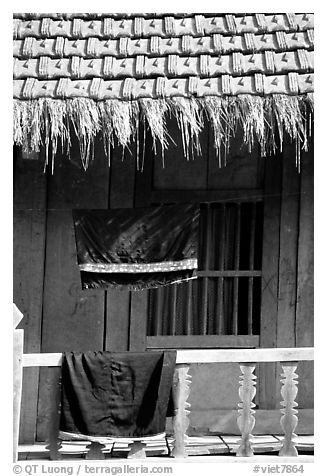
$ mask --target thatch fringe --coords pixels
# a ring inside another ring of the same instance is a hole
[[[101,101],[85,98],[78,98],[61,100],[53,99],[14,100],[14,143],[22,147],[25,152],[39,152],[42,146],[46,146],[46,166],[49,162],[48,153],[51,144],[53,169],[54,158],[57,153],[59,140],[64,153],[69,154],[72,131],[77,136],[80,146],[81,161],[86,170],[94,155],[93,147],[96,136],[102,135],[105,153],[110,158],[110,148],[118,143],[125,149],[136,139],[139,152],[139,123],[143,122],[150,130],[153,140],[153,148],[159,142],[163,155],[171,140],[166,124],[167,115],[175,115],[182,137],[184,155],[189,159],[191,151],[201,152],[199,136],[204,127],[205,119],[209,120],[212,126],[214,135],[214,146],[220,161],[220,152],[223,147],[227,154],[230,142],[240,124],[244,130],[243,139],[250,153],[257,141],[263,156],[274,153],[277,148],[282,149],[285,134],[297,143],[299,154],[301,149],[307,150],[313,114],[313,93],[303,95],[291,96],[282,94],[267,96],[244,95],[224,97],[211,96],[200,98],[141,99],[137,101],[105,100]]]

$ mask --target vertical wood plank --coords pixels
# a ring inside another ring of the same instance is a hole
[[[265,162],[264,211],[262,265],[261,311],[260,330],[260,347],[276,347],[277,343],[278,290],[279,262],[279,243],[281,188],[281,158],[279,155],[272,157],[266,157]],[[260,407],[269,409],[276,407],[276,364],[264,363],[259,365],[259,397]]]
[[[128,350],[129,334],[129,326],[130,304],[131,295],[129,291],[123,291],[111,289],[106,290],[106,322],[105,349],[112,352],[124,351]]]
[[[207,154],[208,140],[207,135],[209,127],[206,127],[200,137],[202,155],[198,155],[194,152],[194,157],[190,156],[189,160],[184,156],[180,130],[178,127],[176,119],[167,117],[167,128],[172,139],[171,144],[165,152],[163,160],[161,153],[161,147],[158,147],[157,153],[153,156],[153,186],[154,190],[205,190],[207,187],[207,162],[208,158]]]
[[[102,154],[102,149],[96,149],[95,161],[91,163],[90,168],[85,172],[79,165],[79,151],[75,143],[71,160],[66,157],[62,157],[56,161],[56,167],[54,175],[48,175],[48,212],[43,311],[42,342],[41,352],[53,352],[99,350],[103,348],[105,303],[103,290],[82,290],[79,271],[77,263],[75,237],[72,216],[72,208],[106,208],[108,203],[108,193],[109,171],[107,163]],[[47,440],[51,411],[51,405],[49,401],[57,388],[59,376],[54,369],[42,369],[40,376],[40,389],[39,393],[37,437],[39,441]]]
[[[296,317],[296,346],[313,346],[314,342],[314,232],[314,159],[313,140],[307,153],[303,153],[301,163],[301,190],[299,224],[298,259],[297,276],[297,294]],[[313,389],[314,367],[312,362],[301,362],[299,365],[299,375],[301,376],[299,388],[298,403],[301,408],[313,408],[314,400]]]
[[[130,328],[130,334],[129,351],[146,351],[146,343],[147,311],[147,301],[146,297],[148,291],[144,290],[145,291],[133,291],[131,297],[131,305]]]
[[[255,425],[255,419],[254,414],[256,412],[252,409],[256,406],[253,402],[256,392],[256,377],[254,373],[256,367],[256,363],[241,363],[240,368],[241,372],[239,394],[241,402],[237,405],[239,406],[237,422],[239,428],[241,432],[241,441],[236,453],[236,456],[253,456],[253,449],[251,441],[253,436],[251,433]]]
[[[42,352],[84,351],[102,349],[103,343],[104,309],[104,293],[100,290],[83,291],[81,288],[80,275],[76,260],[75,238],[72,220],[71,210],[51,210],[48,214],[46,262],[44,289],[44,319],[42,331]],[[39,411],[39,420],[37,435],[39,440],[44,441],[46,436],[48,421],[48,406],[46,400],[53,392],[53,387],[57,381],[45,377],[53,371],[49,369],[42,369],[40,376]],[[48,393],[47,384],[51,387]]]
[[[16,159],[15,168],[14,196],[13,201],[14,208],[13,219],[13,299],[24,315],[24,319],[20,325],[24,330],[24,352],[40,352],[41,346],[42,306],[45,250],[46,210],[46,177],[43,173],[42,160],[36,161],[23,160],[18,152]],[[20,422],[20,443],[31,443],[35,442],[37,413],[37,400],[39,381],[39,368],[31,368],[24,371]]]
[[[294,332],[295,326],[296,294],[297,260],[298,226],[299,196],[300,177],[295,165],[295,146],[288,142],[284,144],[283,157],[283,172],[282,193],[281,212],[280,235],[279,277],[278,294],[277,347],[293,347],[295,344],[295,334]]]
[[[134,206],[137,208],[142,207],[146,207],[150,205],[150,201],[151,193],[153,186],[153,168],[154,160],[152,148],[152,142],[148,133],[145,139],[144,149],[144,159],[143,168],[140,162],[140,168],[135,173],[134,201]],[[140,136],[141,140],[140,155],[141,163],[143,157],[143,129],[141,126]]]
[[[20,329],[14,329],[13,334],[13,462],[17,462],[18,456],[19,429],[21,409],[22,393],[23,373],[22,362],[23,350],[24,334],[24,330]]]
[[[127,290],[122,290],[108,289],[106,293],[106,349],[112,351],[126,351],[129,347],[130,319],[131,299],[131,292]],[[133,207],[134,197],[135,169],[135,159],[127,150],[123,157],[122,147],[115,147],[112,151],[112,157],[110,181],[109,204],[111,208],[129,208]]]
[[[277,347],[291,347],[295,346],[295,331],[297,288],[297,262],[299,207],[300,175],[297,170],[295,161],[296,153],[295,143],[290,143],[289,139],[286,140],[283,148],[282,175],[281,213],[280,222],[280,245],[279,268],[278,293],[277,334]],[[276,398],[279,399],[279,365],[277,365],[278,371],[276,375]]]
[[[67,351],[98,350],[102,348],[103,342],[104,296],[103,290],[81,290],[80,274],[77,264],[74,229],[72,221],[71,210],[50,210],[48,214],[46,260],[44,291],[44,320],[42,332],[42,352],[60,352]]]
[[[261,158],[256,144],[253,151],[250,155],[243,140],[243,132],[241,127],[238,127],[235,136],[231,139],[230,146],[230,150],[227,156],[227,165],[221,167],[213,145],[213,132],[210,126],[209,135],[209,143],[210,145],[208,150],[209,160],[208,190],[227,190],[245,188],[250,189],[255,188],[260,181],[260,166]],[[221,163],[224,164],[226,158],[224,148],[221,149]]]
[[[190,393],[191,377],[188,372],[191,366],[182,364],[184,365],[177,365],[174,373],[173,392],[174,408],[175,414],[173,419],[174,439],[173,448],[171,455],[176,458],[185,458],[187,455],[185,445],[187,438],[187,430],[189,425],[189,421],[190,405],[187,401]]]
[[[55,373],[53,373],[54,380],[53,384],[51,388],[52,389],[47,410],[48,412],[49,424],[46,449],[50,450],[50,460],[54,460],[54,461],[62,459],[62,454],[60,453],[60,449],[62,446],[62,441],[58,438],[60,423],[61,399],[61,377],[58,378],[58,373],[60,376],[60,370],[57,368]]]
[[[135,158],[133,155],[135,148],[131,147],[131,153],[127,151],[123,154],[122,147],[114,147],[112,151],[112,156],[110,180],[109,203],[111,209],[118,208],[128,208],[133,207],[134,199],[135,173],[136,164],[135,163]]]
[[[134,200],[134,207],[147,207],[151,205],[150,201],[153,178],[153,165],[154,161],[152,147],[152,142],[149,134],[145,134],[145,141],[143,144],[144,132],[143,125],[140,129],[141,146],[140,149],[140,169],[135,171]],[[149,290],[138,291],[132,292],[131,299],[130,329],[129,342],[129,349],[136,351],[146,351],[146,345],[147,325],[149,294]],[[162,327],[163,310],[161,305],[159,310],[156,306],[156,314],[157,324],[161,323],[161,333]],[[159,288],[156,298],[158,299],[163,290]],[[144,158],[142,169],[142,157]],[[158,327],[155,331],[159,331]]]
[[[297,394],[297,381],[298,375],[296,374],[297,364],[296,362],[281,362],[281,366],[283,371],[281,381],[282,385],[281,389],[281,393],[283,400],[281,404],[283,408],[281,410],[282,416],[280,422],[285,436],[283,442],[282,447],[279,452],[279,456],[299,456],[295,444],[296,433],[294,433],[298,422],[297,411],[295,408],[297,404],[295,401]]]

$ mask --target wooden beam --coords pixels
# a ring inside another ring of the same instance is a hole
[[[262,348],[252,349],[204,349],[182,350],[177,350],[177,364],[198,363],[214,363],[235,362],[239,363],[246,362],[265,362],[310,361],[314,360],[314,349],[311,347],[299,347],[297,348],[280,348],[266,349]],[[23,368],[36,366],[47,367],[56,367],[61,366],[62,358],[62,353],[44,353],[40,354],[23,354]]]
[[[150,349],[167,349],[171,348],[175,349],[188,348],[209,348],[218,347],[222,348],[235,347],[242,347],[251,348],[259,346],[259,336],[253,336],[239,335],[239,336],[223,335],[188,336],[147,336],[147,348]]]
[[[214,270],[198,270],[195,274],[199,277],[253,277],[261,277],[262,275],[262,271],[260,270],[222,270],[224,271]]]
[[[188,350],[182,350],[177,352],[176,364],[189,363],[233,362],[259,362],[302,361],[309,361],[313,360],[314,356],[313,348],[309,347],[303,347],[301,348],[293,348],[253,349],[222,349]]]
[[[49,353],[43,352],[45,353],[32,353],[28,354],[24,353],[22,358],[23,368],[34,367],[57,367],[62,365],[62,353]]]
[[[197,190],[153,190],[151,194],[151,203],[182,203],[189,202],[196,203],[200,202],[204,203],[217,202],[232,202],[236,201],[240,202],[247,201],[262,201],[263,197],[263,189],[221,190]]]

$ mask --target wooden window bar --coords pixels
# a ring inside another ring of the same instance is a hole
[[[262,204],[256,201],[250,202],[239,201],[229,203],[204,203],[201,210],[200,225],[200,241],[198,279],[179,285],[175,284],[162,289],[150,290],[149,299],[148,336],[213,335],[253,335],[255,329],[258,334],[258,313],[254,314],[254,305],[258,309],[257,301],[261,298],[254,288],[255,281],[261,278],[261,269],[255,269],[255,265],[260,268],[260,245],[258,241],[257,230],[262,225],[256,209]]]

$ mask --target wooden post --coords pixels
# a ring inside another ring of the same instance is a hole
[[[22,381],[23,377],[22,358],[23,352],[24,330],[20,329],[19,330],[15,329],[13,336],[13,462],[17,462],[18,456],[19,425],[20,421],[21,398],[22,396]]]
[[[236,453],[236,456],[253,456],[253,450],[251,442],[252,435],[251,434],[255,424],[254,409],[255,405],[252,401],[256,393],[256,377],[253,373],[256,367],[256,363],[241,363],[240,367],[242,374],[240,378],[240,383],[239,394],[241,401],[238,405],[239,406],[237,422],[238,426],[241,431],[242,438]]]
[[[299,456],[293,439],[297,436],[294,432],[298,422],[298,417],[295,415],[299,412],[294,408],[298,406],[295,400],[298,391],[297,386],[298,382],[297,381],[298,375],[296,374],[297,362],[281,362],[283,372],[281,380],[282,385],[281,392],[283,399],[281,404],[284,408],[281,409],[282,416],[280,422],[285,435],[282,447],[279,452],[279,456]]]
[[[189,424],[188,414],[190,413],[190,405],[187,401],[190,391],[191,377],[188,373],[191,366],[184,364],[176,366],[174,377],[173,390],[173,397],[175,410],[175,414],[173,419],[174,439],[173,449],[171,455],[178,458],[183,458],[187,457],[185,445],[187,438],[186,434]]]

